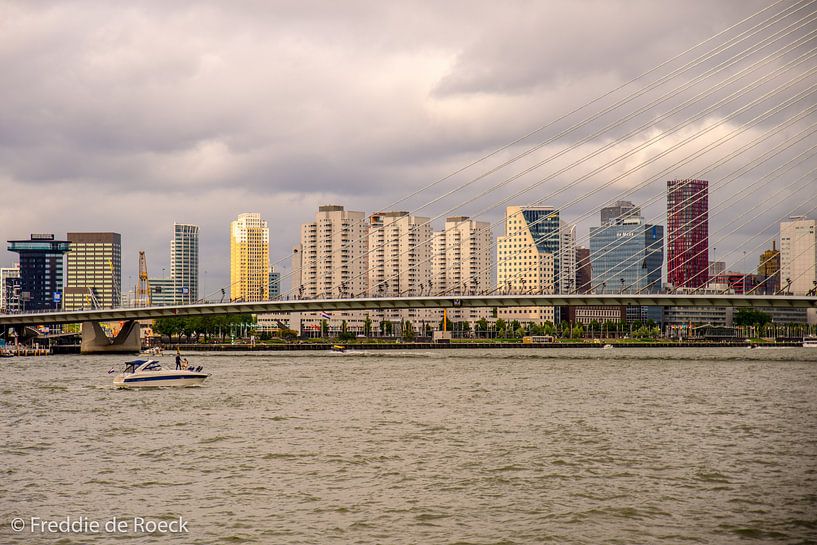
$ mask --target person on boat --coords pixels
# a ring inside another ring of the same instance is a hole
[[[177,351],[175,358],[176,368],[176,370],[180,370],[181,369],[182,359],[179,352]]]
[[[182,362],[182,369],[187,370],[189,365],[187,358],[184,358]]]

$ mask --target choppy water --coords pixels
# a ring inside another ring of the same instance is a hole
[[[122,391],[112,389],[106,372],[117,358],[77,356],[0,360],[0,543],[212,543],[321,544],[326,543],[443,544],[556,543],[575,544],[712,543],[815,543],[817,539],[817,350],[677,349],[597,350],[468,350],[427,352],[195,354],[189,359],[214,373],[205,388]],[[8,522],[17,516],[61,520],[67,516],[106,521],[114,517],[185,518],[189,534],[64,534],[41,536],[12,532]]]

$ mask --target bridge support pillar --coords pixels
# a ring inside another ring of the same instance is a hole
[[[108,353],[137,353],[141,350],[140,331],[140,325],[138,321],[131,320],[124,323],[122,328],[116,337],[112,338],[107,335],[98,322],[83,322],[81,330],[81,342],[80,353],[85,354]]]

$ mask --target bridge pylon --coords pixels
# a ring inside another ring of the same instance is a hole
[[[85,354],[114,353],[137,353],[141,351],[140,324],[137,320],[127,320],[114,338],[109,337],[97,321],[82,321],[80,353]]]

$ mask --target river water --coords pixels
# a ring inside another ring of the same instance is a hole
[[[108,370],[118,357],[62,356],[0,360],[0,543],[51,543],[472,544],[817,543],[817,349],[619,349],[609,350],[445,350],[331,354],[303,352],[191,354],[189,358],[213,374],[204,388],[134,390],[112,390]],[[19,517],[30,526],[32,517],[55,521],[84,517],[104,523],[113,519],[185,520],[187,532],[149,534],[130,526],[121,532],[13,532],[9,521]]]

